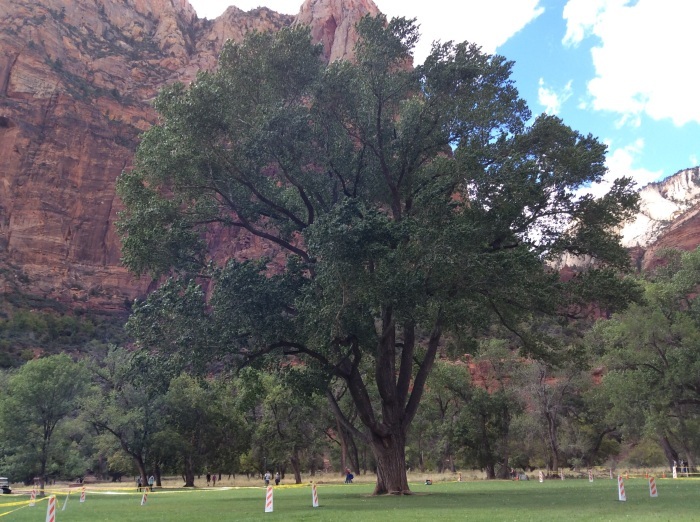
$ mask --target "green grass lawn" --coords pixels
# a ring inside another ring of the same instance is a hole
[[[593,482],[574,480],[549,480],[544,482],[479,481],[410,485],[416,495],[405,497],[373,497],[371,484],[318,486],[319,508],[311,508],[311,487],[279,487],[274,490],[274,513],[264,513],[265,488],[174,490],[157,491],[149,494],[146,505],[140,506],[141,495],[130,490],[108,495],[106,488],[98,492],[88,490],[85,504],[79,504],[80,491],[72,492],[65,511],[61,511],[66,493],[58,494],[57,521],[192,521],[259,520],[263,517],[272,520],[364,521],[465,520],[474,521],[621,520],[698,520],[700,516],[700,481],[692,479],[658,480],[659,498],[650,498],[647,481],[643,479],[630,479],[625,482],[627,502],[618,502],[616,481],[599,479]],[[42,499],[35,507],[12,505],[28,500],[26,495],[1,495],[0,500],[0,521],[45,521],[47,501]]]

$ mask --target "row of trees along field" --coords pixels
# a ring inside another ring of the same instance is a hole
[[[636,282],[644,293],[630,307],[605,320],[556,331],[553,357],[528,357],[516,347],[518,338],[506,330],[495,327],[470,347],[456,342],[444,346],[426,383],[423,399],[406,438],[406,467],[422,471],[484,470],[488,478],[506,478],[509,469],[610,466],[614,461],[641,467],[661,466],[685,459],[693,469],[700,447],[700,388],[698,380],[700,321],[695,290],[700,281],[700,250],[687,253],[669,252],[661,269]],[[313,365],[297,364],[297,357],[269,359],[232,373],[220,359],[217,371],[198,372],[187,358],[114,347],[77,362],[64,354],[32,360],[17,369],[0,373],[0,466],[14,478],[29,481],[35,477],[74,479],[91,470],[101,478],[156,474],[181,475],[185,485],[194,486],[196,477],[206,472],[260,476],[267,469],[280,470],[300,483],[302,473],[341,472],[348,466],[357,474],[377,471],[378,463],[366,438],[354,434],[364,429],[346,383],[341,379],[325,380]],[[329,403],[336,404],[351,427],[345,426]],[[373,391],[372,403],[380,403],[379,392]],[[457,355],[468,349],[474,354],[470,357]]]
[[[275,464],[311,470],[337,446],[340,455],[332,464],[376,471],[376,493],[409,493],[406,468],[477,466],[494,478],[512,465],[558,466],[599,462],[618,449],[620,440],[661,442],[671,456],[679,448],[691,458],[694,411],[690,393],[663,364],[637,362],[638,343],[623,326],[637,307],[654,306],[643,298],[642,283],[620,276],[629,263],[615,227],[634,211],[637,199],[630,180],[620,179],[598,200],[578,190],[604,176],[605,145],[546,114],[534,119],[509,78],[512,63],[469,44],[436,44],[423,65],[411,66],[410,52],[419,35],[415,21],[365,17],[359,24],[355,62],[322,63],[305,27],[248,36],[242,44],[227,43],[215,73],[201,73],[190,86],[171,85],[154,102],[162,120],[144,134],[133,169],[120,176],[117,189],[126,207],[119,222],[125,264],[136,273],[149,273],[163,283],[145,301],[135,304],[128,326],[138,350],[111,352],[92,364],[89,399],[78,401],[68,426],[83,425],[86,439],[117,470],[127,455],[143,476],[147,468],[179,470],[187,483],[205,466],[247,471]],[[271,257],[257,260],[220,259],[215,246],[242,231],[266,245]],[[668,394],[630,412],[617,394],[644,377],[668,388]],[[565,254],[589,259],[588,268],[564,281],[551,266]],[[600,359],[610,371],[598,386],[592,380],[591,363]],[[591,314],[619,317],[589,331]],[[4,399],[3,416],[17,412],[17,393]],[[32,361],[8,378],[8,388],[24,380]],[[44,429],[43,448],[58,448],[57,425],[48,438]],[[26,454],[9,444],[3,453],[7,462]],[[474,379],[462,356],[474,353]],[[679,302],[675,312],[689,318],[690,309]],[[586,348],[585,336],[595,335],[594,351]],[[82,447],[77,441],[63,437],[64,447]],[[247,367],[238,377],[228,377],[228,370]]]

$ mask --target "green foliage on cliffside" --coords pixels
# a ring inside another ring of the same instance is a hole
[[[40,355],[68,352],[73,353],[92,354],[105,351],[108,344],[124,344],[127,340],[127,335],[122,328],[127,317],[122,313],[111,314],[95,311],[71,310],[59,302],[20,294],[5,294],[0,299],[0,368],[15,367]]]

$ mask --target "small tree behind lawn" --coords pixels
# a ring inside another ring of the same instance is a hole
[[[0,448],[7,448],[8,452],[2,451],[0,458],[4,468],[28,479],[40,477],[40,486],[43,492],[45,478],[55,462],[67,459],[72,453],[57,454],[56,447],[64,446],[68,441],[68,433],[63,433],[64,439],[60,441],[55,440],[55,436],[60,433],[61,426],[75,419],[78,411],[78,403],[87,387],[88,377],[84,367],[63,354],[29,361],[19,369],[10,374],[0,397]]]
[[[163,91],[155,104],[162,121],[144,135],[133,169],[120,177],[117,188],[126,208],[120,222],[125,263],[135,273],[169,274],[175,279],[135,309],[142,336],[162,325],[164,316],[176,327],[172,312],[194,282],[209,281],[211,296],[195,328],[208,334],[198,337],[198,352],[245,362],[272,355],[294,355],[330,379],[344,379],[364,429],[344,423],[348,430],[372,446],[377,465],[376,493],[409,493],[405,463],[406,438],[436,356],[446,334],[470,337],[496,319],[513,330],[524,315],[565,310],[569,299],[578,299],[545,263],[566,253],[591,256],[597,264],[591,278],[628,262],[613,230],[637,203],[629,180],[618,180],[604,198],[579,197],[576,190],[603,177],[605,146],[594,138],[576,133],[553,116],[541,116],[528,126],[531,115],[510,79],[512,62],[485,54],[474,44],[436,44],[424,64],[411,67],[411,51],[419,35],[415,21],[380,17],[361,20],[355,61],[323,65],[306,28],[285,29],[276,34],[251,34],[242,44],[227,43],[215,73],[202,73],[189,87],[174,85]],[[242,231],[261,240],[279,262],[222,260],[215,246],[226,229]],[[191,349],[192,344],[175,340],[162,350]],[[584,285],[589,299],[595,299],[594,286]]]

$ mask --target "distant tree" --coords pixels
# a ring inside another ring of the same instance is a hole
[[[301,369],[289,369],[277,375],[260,374],[264,391],[260,406],[260,417],[255,427],[254,438],[264,442],[268,465],[289,462],[294,475],[295,483],[300,484],[302,468],[317,454],[323,454],[323,450],[327,447],[325,438],[328,416],[320,413],[326,405],[325,398],[310,387],[302,386],[306,382],[303,375],[295,375],[306,373]]]
[[[56,437],[62,424],[69,422],[77,416],[79,402],[90,381],[83,366],[73,361],[69,356],[63,354],[28,361],[24,366],[9,374],[0,401],[0,444],[2,461],[8,472],[13,471],[25,479],[30,479],[34,476],[40,477],[42,492],[47,474],[55,463],[61,462],[61,456],[56,454],[55,449],[57,445]],[[59,475],[75,471],[68,466],[60,466],[55,469]]]
[[[188,294],[189,281],[207,281],[211,296],[200,323],[208,333],[195,349],[247,361],[274,354],[294,355],[346,383],[364,429],[358,430],[346,419],[342,424],[372,447],[377,466],[376,493],[410,493],[405,468],[406,438],[445,333],[468,336],[496,319],[514,329],[524,314],[561,312],[574,300],[597,298],[586,281],[628,262],[614,228],[636,205],[630,180],[618,180],[604,198],[579,195],[579,187],[602,180],[606,146],[565,126],[559,118],[543,115],[528,126],[531,114],[510,80],[511,63],[469,44],[436,44],[423,65],[411,67],[411,53],[419,34],[415,21],[365,17],[359,24],[355,62],[336,61],[324,67],[306,28],[285,29],[275,34],[252,33],[242,44],[230,43],[223,49],[217,72],[201,74],[188,88],[178,83],[164,90],[155,104],[162,121],[145,133],[132,170],[121,175],[117,187],[126,209],[119,222],[125,264],[133,271],[184,278],[178,292],[171,284],[135,311],[147,323],[169,315],[177,325],[178,297]],[[208,239],[227,230],[244,231],[265,243],[278,262],[224,260]],[[563,282],[547,263],[566,253],[594,258],[596,269],[579,275],[574,286]],[[152,310],[152,302],[169,311]]]
[[[102,361],[96,362],[91,367],[93,380],[97,392],[84,400],[82,407],[84,417],[98,434],[112,437],[122,451],[131,458],[143,484],[147,483],[148,474],[147,465],[154,449],[156,435],[163,429],[163,404],[168,385],[173,375],[172,369],[165,367],[155,358],[141,352],[129,352],[125,349],[113,347]]]
[[[456,435],[457,423],[464,404],[462,398],[472,385],[469,369],[463,361],[456,363],[440,360],[437,361],[426,386],[426,390],[420,410],[417,414],[408,442],[409,449],[413,456],[412,463],[422,471],[427,467],[441,472],[446,468],[455,471],[455,458],[460,451],[461,444]]]
[[[697,297],[700,286],[700,250],[684,253],[672,252],[666,253],[666,265],[651,276],[645,284],[645,302],[631,306],[627,311],[614,315],[611,320],[598,323],[587,339],[591,351],[603,357],[601,361],[608,369],[596,398],[607,413],[608,422],[619,427],[629,441],[653,437],[663,450],[670,467],[681,459],[688,461],[691,467],[696,467],[700,453],[700,353],[700,302]]]
[[[206,469],[217,472],[220,468],[212,467],[212,464],[227,465],[226,459],[219,456],[223,453],[229,460],[236,460],[242,451],[247,440],[242,420],[226,395],[231,391],[221,384],[211,380],[205,381],[183,374],[170,382],[164,405],[164,431],[160,434],[169,438],[169,445],[173,447],[182,466],[182,473],[185,480],[185,487],[194,487],[194,476]]]

